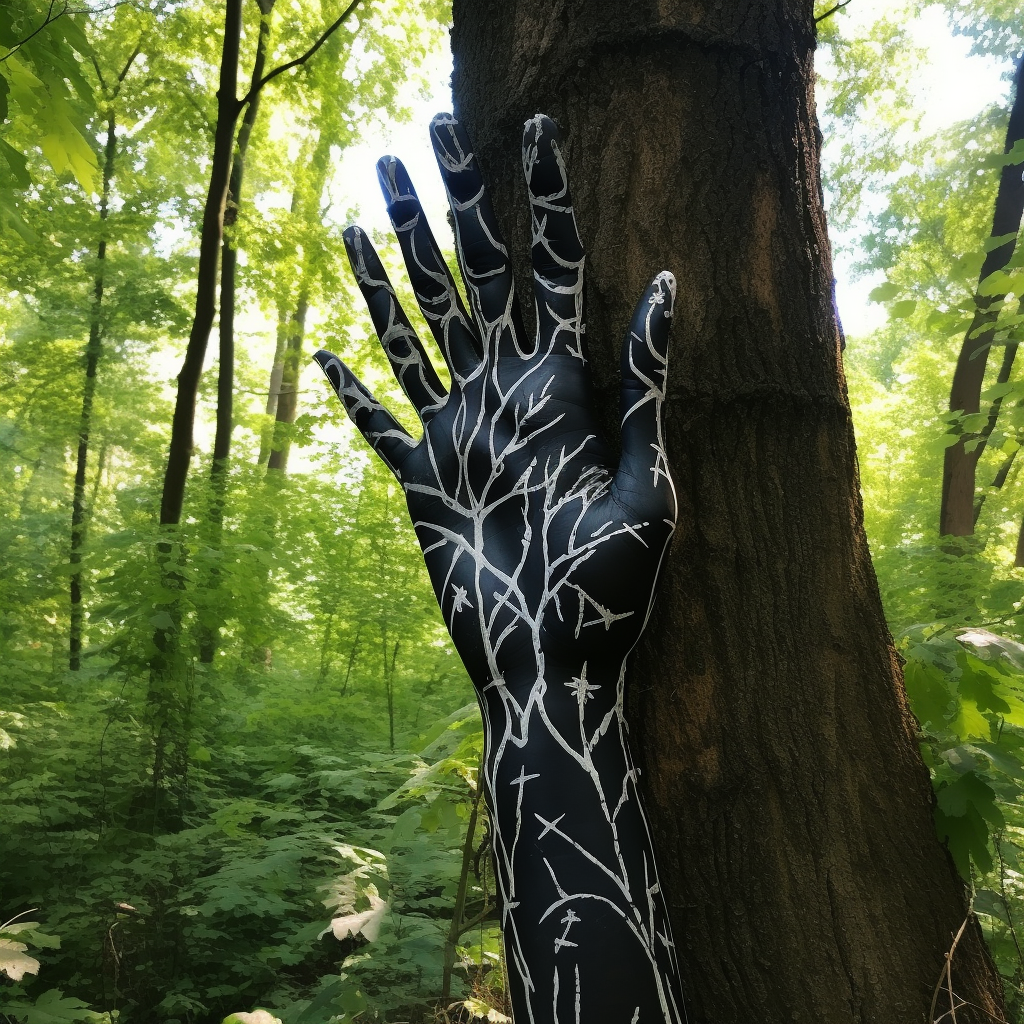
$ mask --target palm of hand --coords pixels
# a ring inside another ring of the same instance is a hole
[[[674,282],[664,273],[652,282],[637,308],[623,354],[624,455],[616,473],[593,416],[582,320],[583,251],[577,232],[555,125],[541,116],[528,124],[523,157],[532,200],[538,333],[528,345],[513,290],[512,271],[468,142],[453,118],[438,116],[431,131],[454,212],[457,236],[474,317],[468,315],[441,257],[404,168],[390,157],[377,166],[418,300],[451,371],[452,389],[448,397],[400,306],[375,253],[359,228],[346,233],[350,259],[394,371],[424,423],[424,436],[415,443],[337,359],[324,352],[319,358],[357,424],[402,483],[437,598],[457,648],[478,687],[500,678],[528,687],[555,662],[576,674],[588,659],[625,656],[641,632],[675,514],[675,499],[665,459],[660,420]]]

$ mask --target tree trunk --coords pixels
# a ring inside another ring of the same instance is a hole
[[[314,243],[305,245],[296,306],[286,335],[287,343],[283,353],[275,411],[275,424],[268,469],[286,472],[291,443],[291,429],[297,417],[299,384],[302,367],[302,352],[313,274],[312,259]],[[320,217],[320,203],[331,165],[331,137],[322,129],[316,146],[309,160],[310,176],[301,191],[297,189],[293,199],[293,210],[298,212],[307,225]]]
[[[170,444],[161,501],[160,524],[174,527],[180,520],[188,471],[192,453],[196,401],[206,350],[216,311],[219,250],[221,246],[234,143],[235,127],[241,108],[236,94],[241,25],[241,0],[225,0],[225,24],[218,93],[218,104],[210,180],[201,229],[195,313],[182,369],[179,373]]]
[[[85,354],[85,377],[78,435],[78,445],[73,497],[70,545],[70,609],[69,670],[80,670],[84,620],[81,563],[86,531],[86,493],[88,457],[97,374],[103,347],[102,308],[105,275],[107,242],[106,233],[110,193],[116,150],[116,119],[112,104],[108,114],[99,215],[99,240],[97,248],[89,338]]]
[[[264,467],[269,459],[276,430],[276,419],[284,367],[284,357],[287,345],[289,317],[286,306],[282,300],[277,307],[277,323],[275,352],[269,381],[265,415],[272,421],[265,425],[261,433],[261,445],[257,464]],[[291,209],[294,213],[294,194]]]
[[[301,371],[300,365],[306,321],[309,307],[309,285],[305,273],[294,313],[289,324],[287,345],[284,352],[277,404],[272,446],[267,466],[268,470],[286,472],[291,443],[290,430],[296,419],[299,378]]]
[[[991,415],[987,430],[977,434],[968,432],[945,452],[940,514],[940,535],[972,536],[977,521],[975,495],[976,468],[996,418]],[[980,410],[981,393],[989,349],[993,342],[999,313],[1004,295],[986,295],[976,294],[976,312],[966,333],[957,362],[951,387],[949,407],[951,412],[976,413]],[[1003,167],[994,207],[991,237],[1016,236],[1024,213],[1024,188],[1020,163]],[[1023,58],[1018,63],[1014,84],[1014,99],[1007,128],[1004,152],[1008,153],[1017,141],[1024,139],[1024,90],[1022,86]],[[991,274],[1005,267],[1013,256],[1016,241],[1015,237],[987,253],[980,273],[979,284]],[[1004,354],[1003,369],[1008,380],[1016,348]],[[965,442],[980,439],[971,452],[965,449]],[[998,405],[994,405],[994,413],[998,416]],[[1005,382],[1001,371],[1000,382]]]
[[[210,178],[201,229],[195,314],[178,383],[160,510],[161,538],[157,546],[157,562],[164,589],[174,592],[185,589],[185,552],[178,534],[192,449],[197,394],[209,337],[215,315],[219,256],[231,166],[235,126],[241,107],[236,95],[241,26],[241,0],[227,0],[218,93],[218,111]],[[182,603],[174,598],[166,603],[155,618],[146,705],[153,756],[149,808],[138,805],[132,815],[137,829],[146,815],[154,832],[175,820],[171,800],[180,804],[187,789],[188,747],[190,727],[191,681],[181,642]]]
[[[924,1022],[947,952],[969,909],[965,889],[934,830],[932,788],[918,748],[864,533],[855,448],[831,293],[832,268],[819,179],[820,138],[813,110],[813,6],[797,0],[746,0],[714,5],[695,0],[587,1],[455,0],[453,37],[455,110],[469,131],[517,260],[521,294],[529,297],[528,226],[519,148],[521,124],[540,110],[559,120],[589,262],[588,327],[595,384],[609,437],[617,435],[618,352],[632,307],[648,280],[663,268],[675,272],[679,290],[667,412],[668,440],[680,501],[680,522],[658,603],[631,668],[627,700],[693,1023]],[[972,918],[952,960],[954,989],[982,1009],[958,1008],[960,1024],[1001,1014],[1001,985]],[[950,1008],[940,993],[937,1015]]]
[[[221,548],[233,425],[233,412],[237,252],[228,236],[222,242],[218,325],[219,341],[216,430],[210,473],[211,493],[208,524],[211,551],[218,552]],[[258,87],[264,72],[270,35],[270,15],[276,0],[260,0],[261,17],[256,52],[251,75],[250,98],[240,125],[232,163],[224,220],[225,227],[235,224],[240,204],[248,145],[259,110],[261,93]],[[223,616],[211,611],[219,602],[213,601],[206,621],[199,624],[199,654],[201,663],[211,664],[216,653]],[[218,590],[219,572],[215,564],[210,570],[208,594]]]

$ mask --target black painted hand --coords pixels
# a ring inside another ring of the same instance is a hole
[[[681,1015],[674,957],[627,741],[621,701],[626,659],[643,629],[675,519],[676,501],[665,455],[661,418],[675,280],[666,272],[653,279],[636,307],[622,350],[622,457],[614,466],[593,415],[583,320],[583,249],[577,231],[557,129],[541,115],[526,124],[522,157],[531,201],[537,333],[528,340],[514,293],[512,268],[468,140],[451,115],[432,121],[432,138],[455,220],[458,253],[472,311],[469,316],[437,247],[403,165],[389,157],[377,169],[418,302],[446,361],[453,386],[446,393],[364,233],[353,227],[344,235],[350,260],[390,364],[423,423],[423,438],[414,440],[333,354],[316,355],[356,425],[402,484],[442,614],[480,696],[487,735],[485,781],[495,826],[495,857],[503,892],[505,941],[517,1019],[548,1022],[564,1000],[566,1022],[589,1005],[588,1021],[677,1021]]]

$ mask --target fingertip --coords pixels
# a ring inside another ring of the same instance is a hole
[[[631,334],[634,344],[648,343],[663,355],[667,351],[676,295],[676,280],[672,273],[666,270],[657,274],[651,281],[638,305],[631,328]]]
[[[344,229],[342,236],[346,250],[351,259],[360,246],[362,239],[366,237],[364,231],[357,225],[350,225]]]
[[[340,392],[343,385],[344,375],[344,370],[342,362],[338,356],[328,350],[320,349],[311,357],[320,367],[336,392]]]
[[[401,160],[391,155],[384,155],[376,162],[376,170],[379,183],[389,210],[397,203],[409,198],[416,199],[417,195],[409,174]]]
[[[450,114],[437,114],[432,120],[430,126],[431,141],[439,167],[449,189],[460,173],[471,169],[474,162],[474,156],[468,136],[457,118]],[[470,186],[470,194],[476,191],[474,182]]]
[[[363,254],[363,241],[366,237],[362,229],[356,225],[350,225],[343,232],[343,241],[347,258],[353,272],[358,282],[366,277],[365,260]]]
[[[677,290],[676,278],[669,270],[662,270],[653,280],[652,285],[659,285],[667,290],[669,294],[669,299],[665,313],[665,317],[672,317]]]
[[[539,112],[532,117],[526,120],[523,127],[524,135],[532,134],[536,137],[543,135],[558,138],[560,134],[560,129],[557,122],[547,114]]]

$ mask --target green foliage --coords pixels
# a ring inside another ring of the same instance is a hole
[[[44,3],[39,0],[7,0],[0,26],[0,234],[14,229],[27,238],[35,236],[14,193],[30,188],[34,177],[29,168],[29,154],[37,147],[57,176],[68,174],[87,192],[97,191],[99,182],[97,158],[89,142],[85,121],[92,108],[94,95],[81,63],[94,52],[78,16],[68,13],[68,4]]]
[[[212,1022],[224,1019],[320,1024],[342,1016],[430,1018],[439,993],[481,742],[471,686],[446,637],[396,485],[382,470],[338,438],[340,417],[323,384],[301,391],[300,417],[289,431],[298,471],[268,475],[259,457],[271,358],[259,317],[291,312],[302,293],[311,304],[310,345],[331,340],[359,362],[369,333],[342,274],[341,211],[328,218],[333,162],[373,118],[401,118],[398,89],[439,34],[445,6],[367,2],[312,62],[268,86],[248,152],[246,193],[230,236],[240,255],[236,425],[222,531],[209,530],[210,482],[202,458],[190,482],[184,523],[172,536],[155,522],[171,412],[170,391],[193,303],[196,237],[211,147],[222,10],[198,3],[114,6],[87,19],[63,13],[28,40],[0,37],[0,216],[9,227],[0,261],[0,670],[5,682],[0,731],[0,905],[39,921],[39,929],[14,921],[0,939],[0,958],[22,977],[3,989],[2,1019],[39,1024],[67,1021]],[[81,354],[91,333],[103,344],[91,414],[82,572],[87,617],[83,668],[67,672],[70,497],[82,414]],[[271,62],[287,60],[337,15],[327,5],[277,3],[271,16]],[[462,946],[466,966],[494,955],[496,926],[483,920],[474,941]],[[2,33],[38,26],[48,9],[28,2],[6,11]],[[197,440],[207,447],[216,398],[209,375],[201,391]],[[246,3],[241,64],[252,61],[259,11]],[[212,665],[198,662],[199,640],[214,621],[220,638]],[[40,954],[42,980],[20,970],[51,934],[61,936]],[[155,672],[162,636],[173,636],[174,657]],[[99,204],[99,171],[110,177],[109,204]],[[471,991],[466,968],[457,976],[452,997]]]
[[[1006,349],[1020,340],[1020,249],[1005,269],[978,283],[985,254],[1011,239],[988,237],[999,170],[1020,160],[1021,148],[1002,154],[1008,104],[998,95],[977,116],[929,135],[921,134],[914,108],[910,67],[893,49],[908,33],[909,10],[871,28],[865,38],[843,39],[841,24],[830,30],[825,132],[835,136],[827,184],[836,197],[833,218],[857,243],[860,270],[886,276],[869,297],[887,307],[888,323],[870,336],[848,339],[846,369],[857,434],[867,533],[888,619],[905,664],[906,689],[934,786],[936,827],[967,885],[1005,984],[1010,1020],[1024,1020],[1024,969],[1018,935],[1022,903],[1020,851],[1024,837],[1024,572],[1013,565],[1024,502],[1015,456],[1024,423],[1018,384],[994,379]],[[937,536],[944,449],[965,435],[968,450],[980,449],[977,534],[967,538]],[[996,324],[981,414],[949,414],[950,386],[959,348],[977,310],[975,293],[991,298]],[[975,39],[975,52],[1003,57],[1019,44],[1019,18],[990,0],[950,0],[943,4],[961,30]],[[998,402],[999,420],[991,430],[988,408]]]

